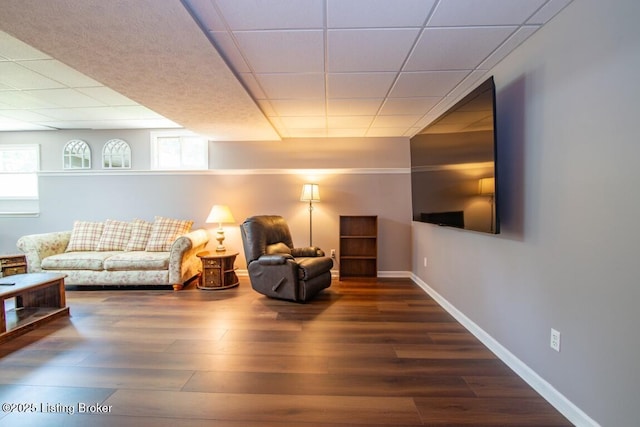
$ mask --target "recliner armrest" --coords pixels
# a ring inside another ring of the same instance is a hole
[[[268,255],[263,255],[257,260],[260,265],[276,265],[285,264],[288,260],[292,260],[295,258],[291,255],[287,254],[270,254]]]
[[[320,257],[325,255],[324,251],[319,248],[320,247],[316,247],[310,246],[312,247],[307,247],[295,248],[291,249],[291,252],[294,257]]]

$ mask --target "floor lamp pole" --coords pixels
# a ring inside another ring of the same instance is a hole
[[[312,215],[313,207],[311,199],[309,202],[309,229],[310,227],[309,236],[309,246],[312,246]]]

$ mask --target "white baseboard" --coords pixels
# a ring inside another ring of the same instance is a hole
[[[438,293],[413,273],[411,273],[412,280],[419,286],[450,314],[495,354],[500,359],[570,421],[577,426],[599,427],[600,425],[558,391],[550,384],[509,351]]]

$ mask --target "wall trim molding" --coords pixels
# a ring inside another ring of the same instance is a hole
[[[168,170],[103,170],[99,169],[91,170],[56,170],[42,171],[38,172],[38,176],[54,177],[63,176],[105,176],[109,175],[124,176],[134,176],[147,175],[151,176],[164,175],[277,175],[347,175],[370,174],[410,174],[412,169],[408,168],[338,168],[316,169],[297,169],[279,168],[257,169],[214,169],[189,171],[179,170],[180,171]]]
[[[583,426],[599,427],[599,424],[557,390],[549,383],[481,328],[426,283],[413,273],[411,273],[411,279],[487,347],[501,360],[571,422],[576,425]]]

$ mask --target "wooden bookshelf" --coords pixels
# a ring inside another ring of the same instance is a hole
[[[377,277],[377,216],[340,216],[340,242],[339,265],[340,279],[347,278],[359,278],[368,277],[373,278]]]

